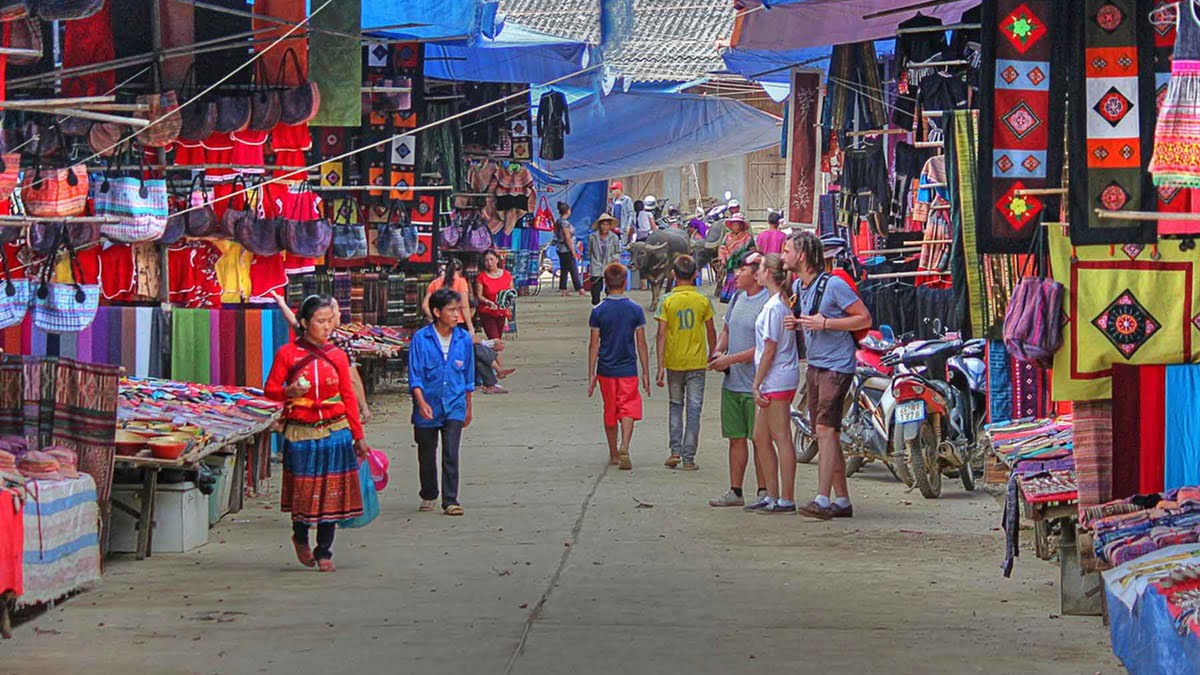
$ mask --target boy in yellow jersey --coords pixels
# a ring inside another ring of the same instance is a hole
[[[692,257],[684,255],[676,258],[673,267],[676,287],[662,299],[656,317],[657,323],[658,387],[669,386],[669,433],[670,455],[664,465],[673,469],[682,464],[682,470],[697,470],[695,459],[699,435],[701,411],[703,403],[706,370],[716,338],[711,301],[695,287],[697,265]],[[686,406],[686,432],[684,426],[684,412]]]

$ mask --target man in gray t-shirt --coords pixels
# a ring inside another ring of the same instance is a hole
[[[735,270],[735,283],[737,290],[725,314],[724,323],[716,344],[715,356],[708,366],[710,370],[725,371],[721,407],[722,435],[729,440],[730,488],[727,493],[709,502],[713,507],[744,506],[743,485],[745,471],[749,462],[749,441],[753,436],[756,407],[753,394],[755,335],[755,322],[769,298],[769,293],[757,283],[754,275],[762,256],[751,252]],[[756,461],[755,468],[760,494],[765,494],[765,474]]]
[[[796,274],[794,314],[784,320],[787,329],[803,329],[808,364],[804,385],[808,403],[809,420],[815,428],[819,451],[817,498],[796,510],[802,515],[823,520],[854,517],[849,497],[840,434],[844,400],[850,388],[856,367],[854,331],[870,327],[872,321],[868,310],[849,285],[826,269],[825,252],[821,240],[810,232],[800,231],[790,235],[784,245],[783,262]],[[831,492],[840,495],[834,500],[830,500]]]

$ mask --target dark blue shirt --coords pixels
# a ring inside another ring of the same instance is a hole
[[[600,331],[600,343],[597,370],[598,376],[613,377],[636,377],[638,373],[638,359],[635,335],[638,328],[645,326],[646,322],[642,308],[626,296],[619,295],[608,297],[592,310],[589,322],[590,327]]]
[[[413,336],[410,346],[408,367],[410,392],[419,388],[433,411],[433,419],[426,419],[421,416],[414,396],[412,423],[417,427],[440,427],[448,420],[466,421],[466,394],[474,390],[475,372],[473,340],[464,328],[456,327],[452,335],[448,354],[443,356],[441,342],[433,324],[420,328]]]

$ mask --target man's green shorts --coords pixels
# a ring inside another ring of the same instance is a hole
[[[721,399],[721,418],[722,434],[724,438],[731,439],[752,438],[755,423],[756,405],[753,395],[749,393],[735,392],[723,388]]]

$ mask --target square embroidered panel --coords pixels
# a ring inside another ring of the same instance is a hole
[[[1112,398],[1111,376],[1113,364],[1137,365],[1191,362],[1200,332],[1200,309],[1195,302],[1200,293],[1200,251],[1180,252],[1176,246],[1160,247],[1157,261],[1151,247],[1130,245],[1115,249],[1108,246],[1073,246],[1058,228],[1049,228],[1051,263],[1054,278],[1066,286],[1063,346],[1054,358],[1052,394],[1055,400],[1085,401]]]
[[[1065,99],[1066,83],[1063,73],[1067,53],[1062,44],[1066,36],[1062,25],[1070,4],[1062,0],[984,0],[982,25],[993,27],[983,33],[983,65],[981,70],[980,145],[984,157],[990,157],[992,162],[981,162],[978,170],[977,237],[979,253],[1024,253],[1047,213],[1057,213],[1057,199],[1013,194],[1018,189],[1053,187],[1061,181],[1064,107],[1051,103]]]
[[[1070,80],[1071,119],[1084,119],[1086,134],[1072,133],[1071,146],[1072,160],[1070,185],[1071,239],[1076,245],[1099,244],[1152,243],[1157,237],[1155,222],[1100,218],[1095,211],[1152,210],[1157,200],[1146,169],[1153,141],[1154,115],[1154,34],[1150,22],[1151,0],[1084,0],[1073,18],[1072,72],[1081,72],[1083,77]]]

